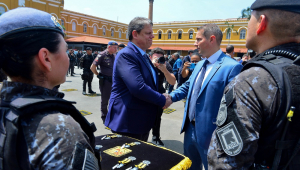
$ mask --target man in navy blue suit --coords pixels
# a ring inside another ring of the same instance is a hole
[[[195,44],[199,51],[199,53],[203,55],[204,59],[198,63],[188,81],[187,81],[179,88],[170,94],[172,101],[175,102],[187,97],[181,132],[185,132],[184,141],[184,154],[192,160],[191,170],[197,170],[202,169],[202,163],[207,170],[207,152],[212,134],[216,127],[215,123],[218,111],[225,86],[241,71],[242,65],[237,62],[226,55],[220,50],[220,46],[223,35],[219,27],[215,24],[208,24],[198,28]],[[169,106],[166,104],[165,108]]]
[[[153,24],[151,20],[141,17],[136,17],[129,23],[128,30],[129,41],[128,45],[117,54],[113,69],[113,82],[109,105],[109,110],[106,118],[105,125],[111,129],[114,132],[145,141],[147,141],[150,130],[153,126],[159,109],[171,103],[171,99],[158,92],[158,73],[145,51],[152,45],[152,40],[154,37],[152,28]]]

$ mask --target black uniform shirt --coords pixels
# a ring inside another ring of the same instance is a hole
[[[164,86],[163,88],[163,83],[165,76],[163,72],[156,68],[158,70],[158,74],[159,84],[158,82],[159,91],[160,93],[164,93],[165,91]],[[166,67],[169,72],[172,73],[172,69],[171,65],[167,62],[166,63]]]
[[[106,49],[97,56],[94,61],[93,64],[97,66],[98,66],[99,64],[101,73],[107,76],[112,76],[113,71],[113,67],[115,59],[115,55],[113,54],[109,54],[107,50],[108,49]]]

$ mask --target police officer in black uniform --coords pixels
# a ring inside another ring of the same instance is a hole
[[[225,89],[218,115],[216,121],[217,127],[213,134],[208,152],[208,159],[209,169],[213,170],[220,169],[251,169],[296,170],[300,169],[300,131],[299,133],[300,125],[300,58],[300,0],[257,0],[251,5],[252,13],[251,18],[248,24],[248,29],[246,41],[246,47],[257,52],[257,55],[247,62],[242,71]]]
[[[82,51],[80,49],[76,56],[77,58],[77,62],[78,70],[79,68],[82,69],[82,67],[80,67],[80,60],[83,55]]]
[[[95,59],[93,63],[90,65],[90,69],[99,79],[99,86],[101,94],[101,108],[100,106],[101,113],[101,117],[104,124],[108,110],[109,109],[107,109],[112,87],[112,79],[113,67],[115,59],[115,54],[117,51],[118,46],[117,42],[113,41],[110,41],[106,50],[102,51]],[[97,67],[98,66],[100,66],[100,71],[98,74]]]
[[[96,92],[92,91],[92,87],[93,73],[90,69],[90,67],[93,62],[94,58],[92,54],[92,49],[91,47],[87,47],[86,50],[87,53],[86,54],[82,56],[81,60],[81,64],[83,68],[83,74],[81,75],[83,82],[83,90],[82,94],[84,95],[88,94],[86,92],[86,85],[88,82],[88,89],[89,89],[88,93],[95,94],[95,93]]]
[[[68,55],[70,63],[69,68],[69,74],[72,76],[74,76],[74,66],[76,59],[74,52],[71,48],[69,51],[69,54]]]
[[[73,103],[63,99],[64,94],[51,89],[56,86],[65,82],[66,76],[69,66],[69,59],[67,53],[67,45],[64,39],[64,31],[56,18],[48,13],[30,8],[20,7],[9,11],[0,16],[0,66],[9,77],[11,81],[4,81],[0,93],[0,121],[1,125],[0,130],[0,169],[9,170],[60,169],[99,169],[97,157],[95,157],[94,142],[95,141],[93,133],[95,130],[72,104]]]

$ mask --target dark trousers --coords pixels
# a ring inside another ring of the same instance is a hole
[[[101,84],[100,86],[100,82],[99,84],[101,95],[101,109],[100,107],[101,113],[101,118],[104,119],[105,119],[106,116],[108,111],[108,104],[111,93],[112,87],[112,82],[109,81],[105,79],[104,78],[102,86]]]
[[[118,133],[118,134],[126,136],[137,139],[147,142],[147,140],[148,142],[149,132],[142,134],[136,134],[126,133],[111,131],[114,133]]]
[[[83,82],[83,91],[86,91],[86,85],[88,82],[88,88],[90,93],[92,90],[92,85],[91,85],[93,78],[93,73],[91,71],[87,73],[85,73],[86,72],[84,69],[84,73],[84,74],[88,74],[89,75],[88,78],[84,79]]]
[[[158,112],[156,118],[155,123],[152,129],[152,135],[158,137],[159,139],[160,135],[160,132],[161,118],[163,111],[163,109],[162,108],[158,108]]]
[[[70,63],[68,73],[69,74],[73,75],[74,73],[74,62],[73,61],[71,62],[70,60]]]

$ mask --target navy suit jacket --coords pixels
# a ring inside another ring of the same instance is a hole
[[[165,104],[166,100],[164,96],[158,92],[158,74],[151,61],[147,58],[154,69],[156,73],[156,83],[155,85],[154,77],[150,68],[145,59],[134,45],[130,41],[127,47],[121,50],[117,55],[114,63],[113,72],[113,82],[111,94],[109,102],[109,110],[106,118],[105,125],[114,131],[119,132],[137,134],[143,134],[149,132],[152,127],[153,127],[158,110],[158,107],[162,108]]]
[[[197,102],[196,101],[195,128],[197,141],[200,147],[204,149],[208,149],[212,134],[216,127],[215,123],[221,100],[225,86],[237,75],[239,74],[243,66],[240,64],[223,53],[222,53],[214,64],[212,69],[204,81],[201,89],[198,95]],[[179,88],[170,94],[173,102],[181,100],[187,96],[182,126],[181,133],[185,131],[187,124],[188,126],[189,119],[188,114],[189,102],[192,92],[192,88],[195,81],[203,65],[204,61],[205,60],[201,60],[196,66],[193,72],[188,81],[187,81]]]

